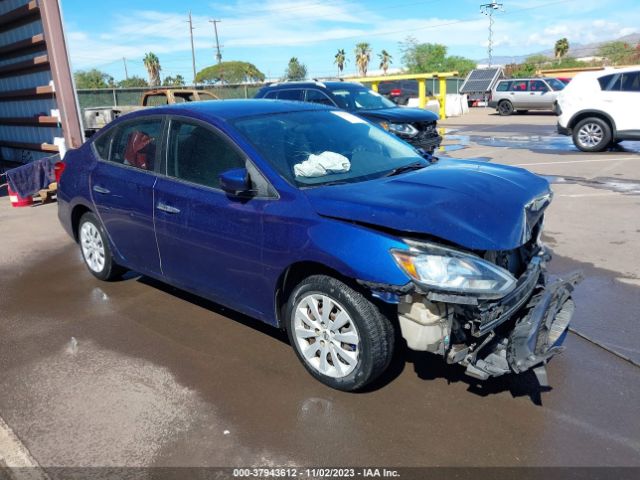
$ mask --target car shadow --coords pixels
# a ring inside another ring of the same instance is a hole
[[[508,392],[514,397],[528,396],[535,405],[542,406],[541,393],[552,389],[540,386],[535,376],[531,371],[517,375],[513,374],[481,381],[468,376],[464,372],[464,366],[447,364],[441,357],[425,352],[417,352],[409,349],[401,335],[396,332],[395,353],[389,366],[381,376],[358,393],[363,394],[370,393],[385,387],[401,375],[407,365],[412,365],[417,378],[427,381],[443,378],[449,383],[463,382],[468,385],[467,391],[483,397]],[[124,281],[134,280],[227,318],[267,335],[276,340],[289,345],[288,336],[284,330],[258,320],[204,298],[149,277],[131,271],[123,276]],[[385,312],[388,316],[391,312]]]

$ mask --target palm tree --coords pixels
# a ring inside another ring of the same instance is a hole
[[[160,64],[159,59],[154,53],[150,52],[145,55],[143,61],[144,65],[148,72],[149,84],[151,86],[160,86],[160,74],[161,68]]]
[[[381,60],[379,68],[383,70],[385,76],[386,74],[390,64],[392,63],[392,57],[387,51],[383,49],[381,53],[378,56]]]
[[[562,38],[557,41],[556,41],[554,50],[555,56],[556,59],[560,60],[566,55],[569,50],[569,43],[567,38]]]
[[[335,58],[334,62],[337,66],[339,71],[338,77],[340,77],[343,71],[345,64],[348,60],[346,57],[346,53],[345,53],[344,49],[339,49],[336,54],[334,58]]]
[[[370,60],[371,51],[370,44],[366,42],[361,42],[356,45],[355,53],[355,57],[356,63],[360,76],[366,76],[367,72],[368,65]]]

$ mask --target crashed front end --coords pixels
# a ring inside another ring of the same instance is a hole
[[[448,363],[464,365],[469,376],[482,380],[513,372],[518,374],[533,368],[541,385],[547,385],[545,364],[552,356],[561,351],[575,308],[571,295],[575,286],[582,278],[580,271],[549,283],[546,272],[546,264],[551,257],[541,242],[542,215],[526,234],[526,242],[518,248],[508,251],[467,251],[420,240],[404,239],[411,249],[392,252],[398,264],[413,280],[406,292],[397,293],[399,322],[402,334],[410,349],[440,354]]]

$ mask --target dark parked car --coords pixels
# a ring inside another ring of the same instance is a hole
[[[407,105],[409,99],[418,97],[419,93],[418,80],[397,80],[395,81],[383,81],[378,84],[378,92],[391,100],[398,105]],[[429,97],[433,96],[432,92],[428,91],[425,93]]]
[[[299,101],[321,104],[340,108],[377,124],[418,148],[422,148],[428,153],[433,153],[440,143],[442,139],[437,131],[437,124],[438,116],[432,112],[414,108],[400,108],[390,100],[358,83],[346,82],[317,82],[290,82],[273,84],[264,87],[257,92],[256,98],[260,98]]]
[[[174,105],[134,112],[107,125],[79,149],[68,152],[58,192],[60,222],[78,244],[90,273],[101,280],[113,280],[128,268],[192,292],[287,331],[296,354],[311,374],[331,387],[352,391],[370,383],[388,368],[400,333],[410,348],[433,353],[465,367],[468,374],[480,379],[533,368],[542,375],[545,362],[561,348],[574,308],[571,293],[577,277],[547,282],[544,267],[549,257],[540,239],[543,215],[552,197],[547,180],[522,169],[473,161],[424,159],[413,147],[349,112],[311,104],[257,100],[231,100]]]

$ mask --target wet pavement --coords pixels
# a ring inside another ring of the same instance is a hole
[[[154,280],[132,275],[121,281],[107,283],[96,280],[84,268],[77,248],[58,226],[55,205],[13,210],[0,198],[1,249],[0,266],[0,415],[42,466],[325,466],[329,465],[442,466],[640,466],[640,368],[572,333],[567,339],[567,350],[549,364],[550,389],[541,390],[532,375],[510,376],[479,384],[460,370],[426,354],[400,352],[387,376],[366,393],[350,394],[331,390],[312,379],[300,365],[281,332],[224,308]],[[605,189],[576,181],[554,183],[555,200],[547,219],[546,240],[555,252],[554,274],[584,268],[588,277],[577,289],[576,329],[627,356],[638,358],[640,297],[639,200],[635,192]],[[570,162],[596,162],[549,165],[549,155],[471,144],[450,154],[463,157],[472,155],[511,164],[529,164],[534,171],[567,179],[623,178],[625,184],[640,177],[640,159],[599,162],[603,157],[574,155]]]

